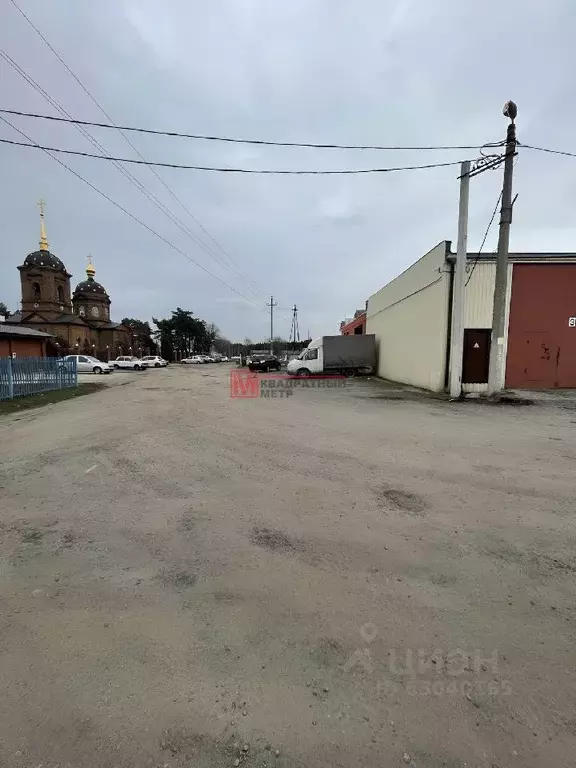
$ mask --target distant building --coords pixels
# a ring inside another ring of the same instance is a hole
[[[349,335],[362,334],[366,333],[366,310],[357,310],[354,314],[354,318],[348,318],[341,322],[340,327],[340,333],[343,335]]]
[[[52,354],[63,354],[80,352],[106,358],[129,353],[132,342],[132,329],[110,320],[111,300],[104,287],[94,279],[95,270],[90,256],[86,271],[87,279],[79,283],[72,294],[70,282],[72,276],[58,257],[50,252],[45,230],[43,206],[41,202],[39,250],[29,253],[18,268],[21,280],[21,311],[12,315],[7,319],[10,324],[28,327],[53,336]]]
[[[0,322],[0,358],[5,357],[45,357],[47,353],[47,343],[51,341],[52,337],[48,334],[18,325],[13,325]]]
[[[511,388],[576,388],[576,253],[511,253],[509,257],[506,328],[503,342],[506,387]],[[378,359],[377,373],[382,377],[435,391],[447,389],[450,366],[450,341],[453,279],[455,258],[449,241],[443,241],[368,299],[366,331],[376,335]],[[496,262],[496,255],[468,253],[466,270],[464,343],[462,385],[464,392],[483,392],[487,390]]]

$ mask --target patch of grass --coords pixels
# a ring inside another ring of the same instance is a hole
[[[77,397],[93,393],[107,386],[103,383],[90,382],[78,385],[77,387],[51,391],[0,402],[0,416],[9,415],[21,411],[41,407],[50,404],[54,404]]]

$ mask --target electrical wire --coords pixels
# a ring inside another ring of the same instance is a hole
[[[215,279],[227,288],[257,308],[257,304],[238,290],[227,283],[217,275],[213,273],[143,221],[129,211],[57,157],[51,155],[49,150],[44,149],[38,145],[36,145],[39,149],[43,149],[46,154],[101,196],[148,231],[184,257],[193,264],[207,274]],[[33,143],[33,139],[7,120],[6,118],[0,116],[0,120],[7,124],[16,131]]]
[[[576,153],[572,152],[557,150],[530,145],[519,142],[517,142],[518,146],[522,146],[523,148],[553,154],[571,157],[576,157]]]
[[[465,284],[465,288],[467,286],[471,279],[474,271],[479,259],[495,217],[502,198],[503,191],[501,191],[499,195],[494,209],[486,230],[481,244],[472,267]]]
[[[141,160],[145,159],[141,153],[122,129],[117,126],[112,118],[82,81],[68,65],[63,58],[19,5],[15,0],[11,0],[12,4],[68,72],[110,123],[109,128],[115,127]],[[258,292],[258,287],[256,283],[250,276],[235,269],[236,262],[233,258],[182,201],[154,168],[150,166],[150,170],[171,196],[197,225],[209,238],[229,262],[233,270],[241,277],[248,280]]]
[[[455,161],[420,165],[383,168],[328,170],[295,170],[273,169],[251,169],[232,167],[204,166],[190,165],[160,162],[154,162],[108,156],[67,149],[44,146],[35,143],[31,144],[7,139],[0,139],[2,143],[60,153],[110,161],[114,163],[127,163],[148,166],[164,167],[176,169],[230,173],[278,175],[343,175],[364,174],[426,169],[461,165],[461,161]]]
[[[501,147],[505,142],[493,142],[471,145],[444,145],[410,146],[356,145],[350,145],[331,143],[294,142],[237,138],[212,135],[181,133],[183,132],[158,130],[120,125],[114,125],[71,118],[66,118],[14,110],[0,109],[0,112],[19,116],[109,129],[114,128],[120,131],[134,132],[171,137],[210,141],[257,145],[325,149],[359,150],[394,151],[428,151],[481,149],[485,147]]]
[[[83,126],[75,126],[80,133],[96,148],[105,153],[104,157],[110,160],[120,173],[148,199],[154,205],[176,225],[181,232],[187,236],[208,254],[214,258],[220,266],[229,269],[223,262],[222,257],[217,254],[212,247],[205,243],[190,230],[155,194],[151,192],[127,169],[122,166],[119,160],[110,156],[100,142],[96,139]],[[4,50],[0,49],[0,56],[32,87],[61,114],[68,115],[64,107],[51,97],[49,93],[38,84],[36,80],[18,65]],[[39,145],[35,142],[31,146],[36,147]],[[258,292],[251,289],[254,294]]]

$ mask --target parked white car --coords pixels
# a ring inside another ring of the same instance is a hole
[[[149,367],[153,367],[157,368],[161,367],[165,367],[169,364],[166,360],[159,356],[145,356],[141,358],[141,362],[147,362]]]
[[[76,360],[78,373],[92,373],[96,374],[111,373],[113,369],[109,364],[101,361],[91,356],[85,355],[69,355],[64,357],[64,360]]]
[[[150,365],[148,361],[140,359],[134,356],[120,356],[108,363],[115,369],[122,369],[143,370],[147,369]]]
[[[194,355],[193,356],[186,358],[182,359],[181,362],[183,364],[203,364],[206,362],[201,355]]]

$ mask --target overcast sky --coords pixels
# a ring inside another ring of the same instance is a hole
[[[568,0],[485,0],[481,3],[441,0],[296,0],[286,3],[263,0],[101,0],[94,2],[59,0],[17,1],[116,123],[187,132],[290,141],[400,145],[484,143],[505,137],[502,104],[511,97],[519,104],[518,135],[523,142],[576,151],[574,83],[576,12]],[[278,302],[276,331],[288,335],[291,304],[298,304],[302,336],[337,333],[339,321],[364,305],[365,299],[442,239],[455,240],[458,194],[457,167],[379,175],[302,177],[234,175],[159,169],[162,179],[234,261],[233,272],[181,231],[109,162],[61,156],[69,166],[254,303],[249,303],[177,253],[40,151],[1,145],[0,208],[2,240],[0,298],[14,310],[20,297],[18,265],[38,244],[38,197],[47,199],[46,221],[50,246],[73,274],[73,284],[83,279],[87,253],[93,253],[98,279],[112,296],[112,318],[165,316],[178,305],[216,324],[233,340],[265,338],[270,331],[265,303],[273,293]],[[387,167],[473,158],[476,152],[361,152],[248,146],[129,134],[145,159],[190,164],[299,169]],[[511,238],[511,250],[575,250],[576,160],[523,150],[516,165],[515,190],[518,194]],[[0,4],[0,46],[74,117],[102,122],[101,112],[8,0]],[[486,172],[471,184],[469,250],[477,249],[500,190],[501,172]],[[0,58],[0,104],[7,108],[57,114],[53,107]],[[89,151],[96,150],[73,126],[9,117],[38,143]],[[210,244],[220,260],[226,258],[148,169],[129,166],[130,172],[173,211],[194,234]],[[134,158],[134,150],[114,130],[90,129],[109,153]],[[0,121],[0,138],[22,138]],[[495,250],[496,225],[486,247]]]

